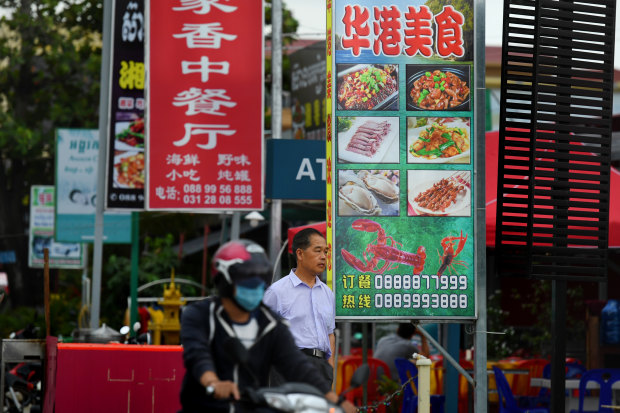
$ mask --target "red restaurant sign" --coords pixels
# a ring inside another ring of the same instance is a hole
[[[147,209],[184,211],[262,210],[264,189],[263,156],[263,1],[217,0],[200,1],[190,0],[158,1],[150,0],[147,9],[148,16],[147,53],[147,129],[147,180],[146,195]]]

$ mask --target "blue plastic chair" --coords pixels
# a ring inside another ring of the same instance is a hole
[[[549,409],[544,407],[524,408],[519,407],[506,378],[501,369],[496,366],[492,366],[494,373],[499,399],[499,413],[549,413]]]
[[[404,358],[396,358],[394,361],[397,368],[401,385],[413,378],[413,386],[416,390],[415,394],[410,382],[405,386],[401,413],[412,413],[417,412],[418,398],[417,400],[418,376],[417,368],[414,363]],[[431,395],[431,412],[436,413],[443,413],[444,409],[445,397],[442,395]]]
[[[575,362],[567,362],[565,367],[566,371],[565,376],[566,379],[581,378],[583,374],[587,371],[586,367],[583,364]],[[541,387],[539,394],[535,401],[536,405],[542,405],[548,407],[550,404],[550,389]],[[549,364],[544,367],[542,375],[543,378],[547,379],[551,379],[551,364]],[[571,390],[566,390],[566,395],[569,396]],[[590,394],[588,392],[586,395]]]
[[[586,371],[581,377],[579,387],[579,406],[578,410],[571,410],[571,413],[583,413],[588,411],[584,410],[584,398],[587,392],[586,388],[588,381],[593,381],[599,383],[600,388],[599,397],[599,406],[596,412],[609,413],[613,413],[613,410],[609,408],[602,408],[601,405],[612,405],[612,386],[615,382],[620,381],[620,369],[606,368],[601,369],[595,369]]]

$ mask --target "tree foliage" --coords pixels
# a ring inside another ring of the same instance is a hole
[[[51,0],[1,0],[0,5],[9,12],[0,19],[0,200],[0,250],[12,250],[16,252],[17,263],[7,265],[13,305],[31,305],[42,302],[42,271],[27,268],[27,252],[28,198],[31,185],[53,184],[54,173],[55,129],[63,127],[97,128],[101,43],[102,1],[84,0],[69,1]]]

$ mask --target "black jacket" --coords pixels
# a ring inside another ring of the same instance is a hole
[[[194,412],[229,411],[231,404],[207,396],[205,389],[198,381],[205,371],[215,371],[220,380],[230,380],[236,382],[241,392],[245,386],[257,387],[251,374],[233,358],[230,348],[229,337],[234,337],[234,331],[231,326],[231,322],[223,308],[219,298],[213,297],[193,303],[185,308],[181,317],[181,341],[186,372],[182,386],[180,398],[184,413]],[[273,313],[268,307],[262,305],[253,312],[259,326],[256,342],[248,349],[249,357],[248,365],[257,380],[260,387],[268,387],[269,370],[273,366],[289,381],[308,383],[315,386],[323,393],[327,393],[331,388],[321,388],[321,378],[305,354],[299,351],[289,330],[280,317]]]

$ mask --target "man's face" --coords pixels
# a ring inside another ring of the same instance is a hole
[[[310,237],[310,246],[305,249],[297,249],[298,266],[314,274],[319,274],[325,271],[328,250],[326,240],[321,236],[315,234]]]

